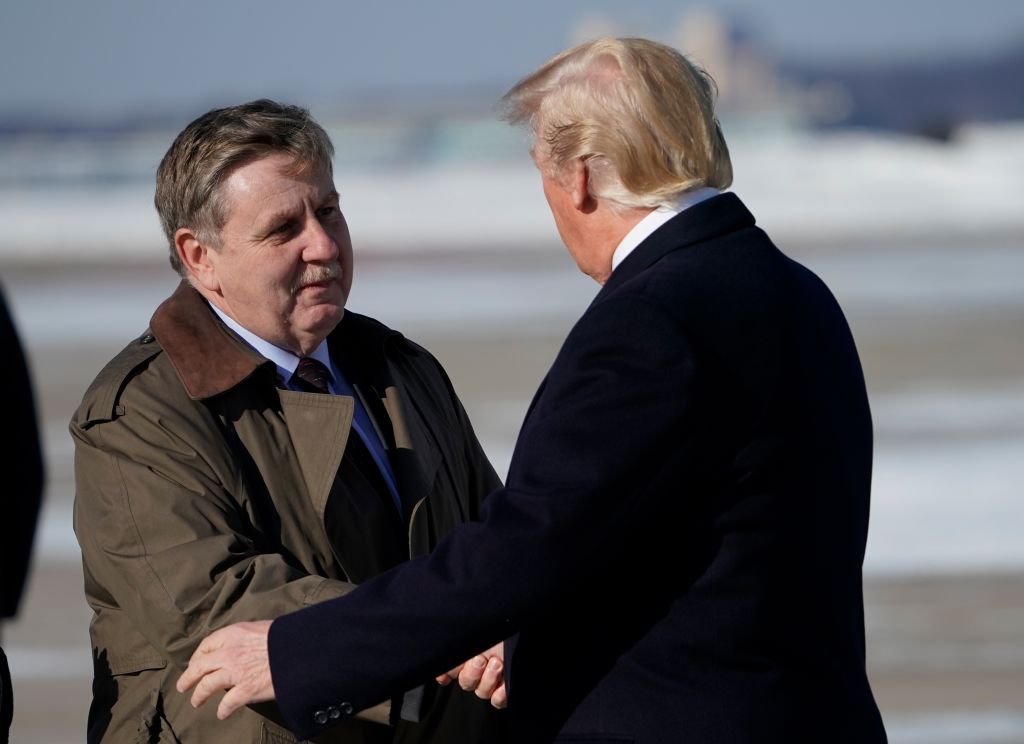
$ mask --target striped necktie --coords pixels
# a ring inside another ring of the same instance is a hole
[[[332,378],[330,372],[324,364],[317,360],[310,357],[302,357],[292,377],[293,382],[305,391],[324,394],[329,394],[329,384]]]
[[[372,423],[356,398],[356,406],[351,426],[357,435],[351,442],[349,449],[352,456],[362,458],[381,476],[383,485],[390,496],[399,515],[403,514],[403,508],[393,473],[387,460],[387,455],[372,432]],[[302,357],[291,379],[294,384],[305,392],[330,394],[329,384],[334,378],[330,371],[322,362],[310,357]],[[365,421],[360,423],[361,416]]]

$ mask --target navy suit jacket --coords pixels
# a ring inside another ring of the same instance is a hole
[[[867,532],[872,450],[871,421],[859,359],[847,323],[829,290],[814,274],[777,251],[736,196],[727,193],[690,208],[658,229],[621,263],[570,333],[527,413],[504,488],[488,498],[481,521],[457,528],[430,556],[397,567],[343,597],[278,619],[271,627],[268,652],[279,705],[296,734],[308,737],[335,720],[430,678],[505,637],[510,718],[520,742],[536,744],[553,740],[647,744],[770,742],[885,742],[884,729],[866,677],[861,570]]]

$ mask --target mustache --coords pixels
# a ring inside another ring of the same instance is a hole
[[[340,263],[336,262],[332,262],[328,264],[309,266],[296,281],[292,288],[293,293],[296,293],[306,286],[312,284],[333,280],[339,278],[342,274]]]

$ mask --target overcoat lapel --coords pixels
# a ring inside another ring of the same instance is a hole
[[[402,389],[393,385],[386,388],[381,401],[391,423],[394,439],[394,448],[392,452],[392,464],[403,506],[404,517],[408,519],[417,503],[429,494],[440,465],[441,454],[428,440],[428,425],[414,403]]]
[[[354,412],[354,398],[347,396],[319,395],[280,389],[279,394],[282,411],[286,421],[294,450],[311,500],[319,516],[323,519],[327,502],[347,444]]]
[[[395,384],[395,379],[403,379],[402,370],[393,375],[392,366],[402,364],[401,358],[393,359],[388,352],[388,338],[401,335],[393,331],[382,332],[376,322],[346,310],[343,320],[328,339],[333,357],[340,365],[367,409],[387,449],[406,520],[417,503],[429,493],[440,466],[441,454],[432,442],[430,418],[422,414],[415,401],[403,387]],[[352,350],[361,350],[353,355]]]

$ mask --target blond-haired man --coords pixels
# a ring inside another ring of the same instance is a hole
[[[847,323],[833,297],[816,276],[778,251],[735,195],[721,192],[731,183],[730,157],[713,111],[713,85],[703,72],[669,47],[641,39],[601,39],[561,53],[510,91],[510,118],[530,124],[534,156],[558,231],[578,266],[604,286],[571,331],[533,402],[517,443],[506,486],[489,499],[482,522],[455,529],[430,557],[404,565],[340,599],[266,623],[229,628],[203,641],[178,687],[196,686],[196,704],[223,687],[222,715],[246,700],[276,698],[294,731],[307,736],[330,724],[323,710],[355,711],[422,674],[437,674],[490,642],[511,635],[505,647],[505,682],[471,664],[452,675],[508,709],[518,742],[630,742],[637,744],[792,742],[882,743],[886,736],[866,677],[861,572],[868,520],[872,434],[863,376]],[[374,660],[400,638],[398,651],[386,665]],[[380,620],[371,627],[358,624],[368,612]]]

